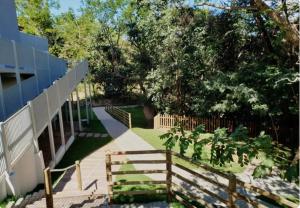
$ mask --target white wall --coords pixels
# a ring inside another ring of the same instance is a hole
[[[14,191],[17,195],[21,195],[26,193],[34,189],[38,184],[43,183],[43,171],[44,167],[43,158],[41,152],[35,153],[33,144],[24,153],[13,165],[12,168],[11,175],[8,180],[7,175],[3,175],[3,176],[0,180],[0,200],[5,198],[7,195],[12,195],[13,192],[10,187],[10,182],[14,187]]]

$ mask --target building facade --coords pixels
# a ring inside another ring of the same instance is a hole
[[[85,61],[78,62],[73,69],[67,70],[67,62],[48,53],[48,43],[46,39],[22,33],[18,31],[16,12],[15,4],[13,0],[0,0],[0,122],[0,200],[9,195],[23,195],[33,189],[39,184],[44,183],[43,176],[43,169],[48,166],[53,167],[58,164],[67,150],[71,145],[75,138],[75,127],[72,108],[77,108],[77,121],[79,129],[81,129],[81,125],[80,102],[78,96],[77,84],[84,82],[85,94],[85,105],[87,120],[89,115],[88,108],[90,101],[86,99],[91,93],[85,79],[88,72],[88,63]],[[70,101],[74,94],[77,98],[75,104]]]

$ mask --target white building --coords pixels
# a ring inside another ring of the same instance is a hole
[[[13,0],[0,0],[0,122],[0,165],[0,200],[4,198],[8,195],[20,195],[32,190],[37,185],[43,182],[43,169],[47,166],[54,167],[61,159],[74,140],[74,127],[72,109],[72,105],[69,98],[74,91],[78,93],[76,89],[77,85],[84,79],[88,71],[88,66],[87,62],[83,61],[77,64],[74,69],[67,70],[66,61],[58,58],[48,53],[48,43],[46,39],[22,33],[18,29],[15,4]],[[81,126],[80,113],[78,110],[79,126]],[[78,99],[77,100],[77,108],[80,109]]]

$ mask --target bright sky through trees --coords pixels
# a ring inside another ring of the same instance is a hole
[[[61,8],[57,9],[52,8],[51,11],[53,14],[57,15],[68,11],[70,7],[72,9],[73,9],[76,14],[77,14],[79,9],[81,5],[81,1],[79,0],[58,0],[60,7]]]

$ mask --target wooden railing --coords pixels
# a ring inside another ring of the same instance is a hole
[[[61,169],[50,169],[48,166],[44,171],[44,176],[45,188],[46,206],[48,208],[52,208],[54,207],[53,198],[53,188],[52,183],[51,172],[65,172],[70,169],[73,168],[75,168],[77,178],[78,190],[81,191],[82,191],[82,180],[81,175],[80,162],[76,160],[75,164],[65,168]]]
[[[129,128],[132,128],[131,119],[131,113],[129,113],[119,108],[112,105],[106,105],[105,107],[105,111],[112,115],[115,118],[121,122]]]
[[[191,159],[174,152],[162,150],[147,150],[143,151],[130,151],[107,153],[106,158],[106,167],[108,186],[109,203],[113,203],[114,196],[119,195],[123,195],[166,194],[168,201],[175,199],[187,207],[197,207],[190,202],[191,200],[207,207],[214,207],[214,205],[208,202],[207,198],[200,197],[197,193],[201,192],[210,197],[222,203],[231,208],[237,207],[237,203],[250,204],[256,207],[268,207],[268,203],[256,198],[256,196],[263,196],[285,206],[292,208],[298,207],[298,205],[286,199],[254,186],[237,179],[234,174],[224,173],[206,165],[192,161]],[[142,174],[165,174],[166,180],[140,181],[113,181],[113,176],[121,175]],[[124,164],[166,164],[166,169],[162,170],[140,170],[118,171],[113,171],[112,166]],[[115,191],[114,187],[133,185],[139,186],[147,184],[163,185],[163,188],[153,190]],[[152,160],[124,160],[114,160],[113,156],[139,155],[140,158],[147,154],[157,154],[161,157],[166,159]],[[183,161],[191,163],[199,168],[197,171],[191,169],[174,160],[174,157],[178,158]],[[212,190],[207,188],[207,185],[203,186],[203,184],[209,183],[212,187],[216,187]],[[184,183],[193,189],[182,188]],[[197,192],[193,192],[190,190],[197,190]],[[217,193],[214,191],[216,190],[220,191]],[[188,173],[183,175],[182,172]],[[192,175],[193,179],[190,178]]]

